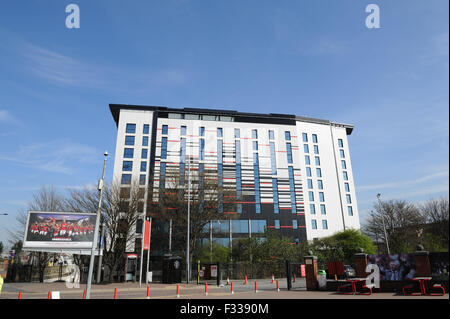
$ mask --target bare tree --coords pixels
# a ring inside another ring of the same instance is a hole
[[[381,238],[385,244],[387,239],[390,249],[392,253],[398,253],[405,252],[413,247],[417,244],[417,234],[425,222],[424,218],[416,206],[404,200],[390,200],[388,201],[381,201],[381,205],[374,203],[374,211],[371,212],[364,228],[365,233],[372,238]],[[386,230],[387,237],[386,239],[384,234],[384,226]]]
[[[448,198],[442,197],[438,199],[431,199],[422,204],[419,205],[420,212],[425,220],[429,226],[430,231],[440,240],[442,245],[448,248],[449,236],[449,202]]]
[[[102,203],[100,223],[105,225],[104,264],[109,268],[109,281],[111,281],[113,273],[118,270],[123,261],[125,251],[133,250],[134,243],[137,237],[136,232],[136,227],[137,221],[142,215],[143,209],[144,189],[135,184],[131,185],[105,184],[103,191],[103,199]],[[74,211],[93,212],[97,211],[99,199],[99,191],[95,188],[86,188],[79,190],[70,190],[70,196],[66,201],[66,206]]]

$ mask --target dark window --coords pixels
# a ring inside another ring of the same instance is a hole
[[[144,124],[143,129],[143,134],[149,134],[149,124]]]
[[[126,124],[126,133],[130,133],[134,134],[136,130],[136,124],[133,124],[130,123]]]

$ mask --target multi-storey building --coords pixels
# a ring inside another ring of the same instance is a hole
[[[168,167],[185,170],[187,157],[193,159],[192,164],[196,170],[207,168],[215,170],[224,187],[234,188],[240,198],[236,205],[236,210],[231,212],[223,211],[224,221],[214,221],[215,240],[227,246],[231,238],[263,232],[265,228],[274,229],[295,242],[328,236],[338,231],[350,228],[359,229],[360,224],[347,136],[352,133],[353,126],[326,120],[283,114],[260,114],[221,110],[186,108],[181,109],[156,106],[143,106],[111,104],[110,109],[118,128],[113,181],[121,184],[125,188],[134,182],[146,189],[156,203],[158,191],[163,185]],[[237,214],[238,218],[231,223],[232,236],[223,235],[230,232],[229,223],[225,222],[227,214]],[[142,205],[143,212],[148,211],[148,205]]]

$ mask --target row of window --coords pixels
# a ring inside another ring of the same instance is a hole
[[[348,181],[348,175],[347,171],[344,170],[347,169],[347,168],[345,160],[345,153],[343,147],[344,147],[342,139],[338,139],[338,144],[340,156],[340,158],[344,158],[341,161],[342,169],[344,169],[343,173],[343,177],[345,181]],[[351,194],[346,194],[346,202],[348,205],[352,204]],[[345,193],[349,193],[350,191],[350,187],[348,182],[344,182]],[[349,216],[353,216],[353,211],[352,206],[347,206],[347,211]]]
[[[126,126],[126,133],[129,134],[135,134],[136,132],[136,124],[132,123],[127,123]],[[143,134],[149,134],[149,128],[150,128],[149,124],[144,124],[143,127]]]
[[[121,179],[121,184],[127,185],[131,184],[132,174],[122,174]],[[146,179],[146,174],[140,174],[139,177],[139,185],[145,185]]]
[[[312,229],[318,229],[317,225],[317,221],[316,219],[312,219],[311,221],[311,225]],[[328,228],[327,220],[322,220],[322,229],[327,230]]]
[[[250,220],[250,229],[249,228],[249,220],[232,220],[232,233],[248,233],[251,229],[251,233],[264,233],[266,226],[266,220]],[[212,222],[212,233],[228,233],[230,230],[230,224],[228,220],[223,220],[217,221],[217,220]],[[203,231],[206,233],[211,232],[210,223],[208,223],[204,226]]]

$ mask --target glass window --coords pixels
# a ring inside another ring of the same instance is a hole
[[[217,137],[223,137],[223,129],[221,128],[217,128]]]
[[[147,167],[147,163],[146,161],[142,161],[141,164],[140,171],[142,172],[146,172]]]
[[[235,136],[234,137],[236,138],[240,138],[240,129],[236,128],[234,131],[235,133],[234,134]]]
[[[136,130],[136,124],[127,123],[126,126],[126,133],[130,133],[134,134]]]
[[[288,163],[291,164],[293,163],[292,152],[291,143],[286,143],[287,157]]]
[[[342,160],[341,162],[343,170],[344,169],[346,169],[346,164],[345,160]]]
[[[204,160],[204,155],[205,141],[204,139],[200,139],[200,148],[199,152],[200,150],[199,158],[200,160]]]
[[[145,174],[141,174],[139,178],[139,184],[141,185],[145,185],[146,180],[146,176]]]
[[[161,159],[166,159],[167,157],[167,137],[162,137],[161,148]]]
[[[207,115],[203,115],[202,118],[202,120],[207,121],[214,121],[216,120],[216,116]]]
[[[275,229],[280,229],[280,221],[278,220],[276,220],[274,221],[275,225]]]
[[[248,220],[233,220],[232,223],[232,229],[233,233],[239,233],[248,234],[249,231],[248,226]]]
[[[220,116],[220,121],[230,122],[232,121],[232,117],[224,116]]]
[[[307,133],[302,133],[303,141],[304,142],[308,142],[308,138]]]
[[[310,204],[310,213],[312,214],[316,214],[315,205],[316,204]]]
[[[132,166],[133,162],[131,161],[123,161],[123,166],[122,170],[125,171],[132,171]]]
[[[308,144],[304,144],[304,151],[305,153],[309,153],[309,148]]]
[[[168,125],[163,125],[162,128],[162,134],[168,134]]]
[[[274,131],[273,130],[269,130],[269,139],[272,140],[274,139]]]
[[[305,163],[306,165],[310,165],[310,159],[309,155],[305,155]]]
[[[200,120],[200,115],[196,114],[184,114],[185,119],[188,120]]]
[[[319,198],[320,202],[324,202],[325,201],[324,198],[324,193],[323,192],[319,192]]]
[[[278,185],[277,180],[278,179],[274,178],[272,180],[273,193],[274,205],[274,213],[277,214],[279,213],[279,204],[278,189]]]
[[[121,184],[131,184],[131,176],[133,175],[129,174],[122,174],[121,180]]]
[[[316,134],[312,134],[312,137],[313,143],[318,143],[317,135]]]
[[[323,181],[321,180],[316,181],[318,182],[318,189],[323,189]]]
[[[181,126],[181,133],[179,133],[183,136],[186,135],[186,126]]]
[[[312,225],[312,229],[317,229],[317,221],[314,219],[311,220]]]
[[[144,124],[143,129],[143,134],[149,134],[149,124]]]
[[[308,179],[307,183],[308,181],[308,187],[309,189],[313,189],[313,183],[312,179]]]
[[[311,191],[309,191],[309,201],[314,201],[314,193]]]
[[[315,154],[319,154],[319,149],[318,145],[314,145],[314,152]]]
[[[258,150],[258,142],[257,141],[253,141],[253,150]]]
[[[290,187],[291,205],[291,211],[294,215],[296,212],[296,204],[295,191],[294,174],[294,170],[292,166],[290,166],[288,167],[289,179]]]
[[[175,119],[182,119],[184,118],[184,114],[174,113],[169,113],[168,116],[168,118]]]
[[[292,222],[293,229],[298,229],[298,222],[295,218]]]
[[[345,187],[345,191],[348,192],[350,192],[349,183],[344,183]]]
[[[346,171],[343,172],[344,180],[348,180],[348,175]]]
[[[291,136],[289,131],[285,131],[285,140],[291,140]]]
[[[349,204],[353,203],[351,201],[351,195],[349,194],[346,195],[346,200],[348,204]]]
[[[132,148],[125,148],[124,151],[124,156],[122,157],[127,158],[133,158],[134,153],[134,149]]]
[[[205,128],[202,126],[198,128],[198,135],[201,136],[205,136]]]
[[[320,166],[320,158],[319,157],[315,157],[315,164],[318,166]]]
[[[326,208],[324,204],[322,204],[320,205],[321,213],[322,215],[326,215]]]
[[[306,167],[306,172],[308,177],[311,177],[312,176],[311,169],[310,167]]]
[[[316,168],[316,173],[317,177],[322,177],[321,170],[320,168]]]
[[[144,136],[142,140],[142,146],[148,146],[149,138],[146,136]]]
[[[135,137],[133,136],[126,136],[125,141],[125,145],[131,145],[131,146],[135,144]]]
[[[254,155],[254,173],[255,193],[255,206],[256,214],[260,214],[261,212],[261,202],[260,185],[259,166],[259,157],[257,153],[252,154]]]
[[[271,161],[272,174],[275,175],[277,174],[276,159],[275,144],[274,142],[270,142],[269,145],[270,145]]]
[[[148,149],[142,149],[141,154],[141,158],[143,159],[147,159],[148,153]]]
[[[328,230],[327,220],[322,220],[322,228],[326,230],[327,228]]]
[[[254,129],[252,131],[252,137],[253,139],[257,139],[258,138],[257,131],[258,130]]]
[[[345,155],[344,150],[339,150],[340,152],[340,156],[341,158],[345,158]]]
[[[342,139],[338,139],[338,145],[339,147],[343,147],[343,140]]]
[[[352,206],[348,206],[347,209],[348,207],[348,214],[349,216],[353,216],[353,213]]]

